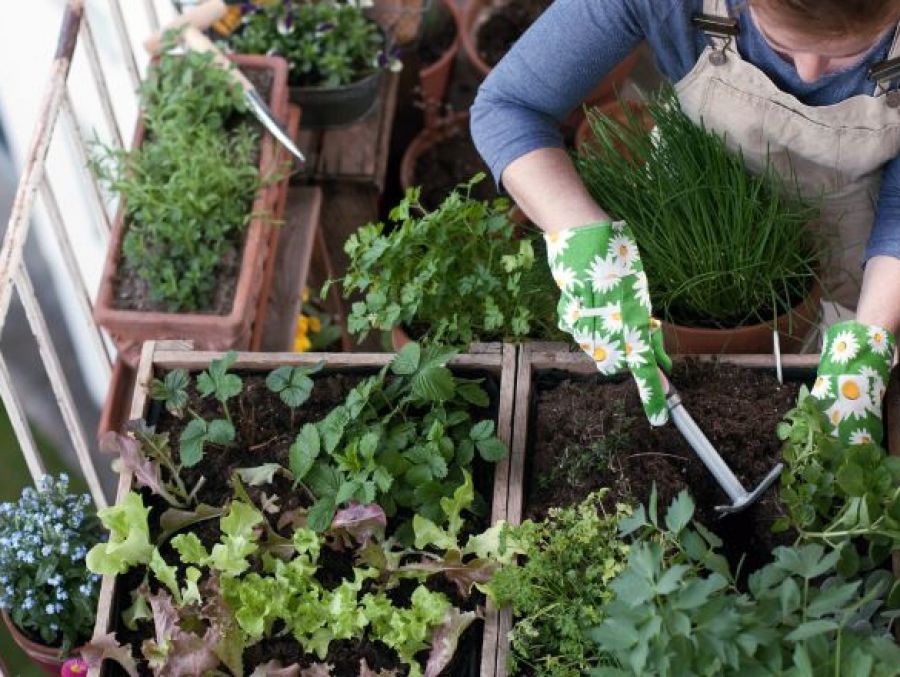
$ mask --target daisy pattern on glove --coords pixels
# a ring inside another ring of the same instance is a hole
[[[599,373],[611,375],[627,368],[632,371],[645,412],[651,425],[662,425],[668,421],[668,411],[657,365],[669,368],[670,362],[663,349],[659,326],[650,315],[650,296],[634,235],[623,221],[615,224],[604,222],[546,235],[547,251],[552,273],[561,291],[560,301],[557,308],[560,328],[571,334],[578,345],[592,359]]]
[[[826,332],[817,379],[810,393],[831,425],[831,433],[845,444],[881,444],[883,436],[882,405],[895,348],[895,340],[892,334],[882,327],[849,321],[834,325]]]

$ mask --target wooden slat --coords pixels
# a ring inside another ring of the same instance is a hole
[[[99,376],[104,380],[108,380],[111,376],[112,359],[99,327],[94,321],[92,301],[76,258],[74,248],[68,233],[57,199],[47,176],[45,176],[41,184],[41,197],[46,210],[69,277],[69,281],[83,315],[88,333],[96,353],[102,357],[100,369],[104,370]]]
[[[114,26],[120,45],[122,61],[125,65],[128,72],[134,89],[137,90],[141,82],[141,77],[137,65],[131,40],[127,28],[120,4],[120,0],[107,0],[110,8]]]
[[[261,341],[260,348],[265,351],[287,351],[292,348],[298,317],[301,310],[301,296],[306,285],[312,257],[316,233],[319,228],[322,199],[322,193],[319,187],[299,187],[289,188],[285,223],[281,230],[276,266],[276,276],[273,281],[268,313]]]
[[[0,354],[0,395],[14,431],[21,451],[34,484],[46,473],[46,468],[31,431],[23,405],[13,384],[9,370],[4,358]],[[9,450],[11,454],[16,450]]]
[[[47,325],[39,305],[27,272],[22,267],[14,280],[31,329],[35,336],[41,357],[64,422],[66,426],[83,474],[97,509],[105,508],[108,503],[97,473],[75,403]]]
[[[106,198],[103,193],[98,180],[90,169],[90,164],[89,154],[83,132],[78,121],[67,89],[62,101],[61,110],[69,132],[76,154],[79,170],[85,181],[90,187],[88,193],[102,229],[97,233],[104,240],[109,238],[112,226],[110,217],[106,209]]]
[[[38,109],[37,122],[29,144],[0,253],[0,332],[5,324],[8,314],[16,274],[22,261],[24,247],[30,227],[34,198],[44,174],[47,154],[65,91],[66,82],[83,12],[83,3],[79,0],[68,0],[50,75],[47,82],[44,97]]]
[[[87,14],[85,14],[82,21],[80,37],[81,44],[84,46],[88,61],[93,77],[106,124],[115,148],[122,149],[123,143],[121,131],[111,103],[111,97],[106,77],[101,64],[99,54]]]

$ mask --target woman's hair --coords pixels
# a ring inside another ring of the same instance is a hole
[[[833,37],[851,34],[868,35],[875,35],[889,26],[900,22],[900,0],[747,0],[748,5],[762,7],[780,18],[789,28],[807,33]]]

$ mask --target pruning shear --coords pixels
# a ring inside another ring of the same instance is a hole
[[[766,492],[779,477],[784,467],[782,463],[778,463],[752,491],[748,492],[684,407],[680,395],[669,381],[666,397],[667,406],[672,420],[685,439],[731,500],[730,504],[716,506],[716,510],[724,515],[740,512],[754,503]]]
[[[234,68],[228,59],[202,31],[223,16],[227,10],[224,0],[206,0],[183,13],[171,22],[159,33],[153,35],[144,42],[145,49],[151,54],[157,54],[161,47],[163,32],[173,29],[184,27],[181,38],[185,46],[194,51],[211,53],[216,65],[229,73],[234,81],[241,89],[249,110],[272,135],[280,143],[301,162],[305,162],[305,157],[295,144],[251,83],[240,71]]]

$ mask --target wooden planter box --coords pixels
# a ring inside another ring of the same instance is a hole
[[[506,445],[511,447],[517,347],[505,344],[481,344],[484,352],[461,354],[448,365],[456,372],[487,372],[498,380],[499,389],[496,434]],[[130,419],[143,418],[148,414],[151,401],[148,395],[147,386],[157,370],[181,368],[196,372],[206,368],[212,359],[222,357],[220,352],[194,351],[189,341],[167,341],[144,342],[131,403]],[[368,371],[380,369],[393,359],[392,353],[252,353],[240,352],[232,370],[270,370],[283,365],[296,366],[326,363],[321,375],[337,370],[358,369]],[[115,616],[117,589],[117,576],[104,576],[99,597],[94,638],[116,631],[118,620]],[[489,605],[485,613],[480,676],[490,677],[495,674],[499,613]],[[491,523],[505,519],[509,502],[507,496],[510,461],[509,456],[495,466]],[[126,471],[119,475],[116,502],[120,502],[133,489],[133,475]],[[106,662],[102,670],[91,670],[88,677],[99,677],[110,673]]]
[[[529,430],[536,376],[552,371],[575,375],[589,375],[598,373],[592,360],[580,351],[572,352],[567,345],[550,343],[533,343],[520,346],[516,382],[512,444],[511,449],[506,511],[505,519],[511,524],[521,524],[524,509],[526,456],[529,449]],[[510,649],[507,637],[513,625],[512,611],[507,607],[499,612],[498,628],[499,632],[496,654],[497,661],[494,674],[500,677],[507,675],[507,659]],[[819,355],[784,355],[782,361],[786,380],[814,375],[819,362]],[[724,355],[720,356],[698,356],[702,360],[716,360],[720,363],[763,370],[776,370],[773,355]],[[679,434],[672,425],[672,434]]]
[[[195,313],[144,312],[117,308],[115,304],[115,292],[122,245],[126,229],[124,203],[120,203],[113,227],[94,313],[96,321],[110,333],[122,357],[133,366],[137,364],[142,342],[149,339],[192,339],[200,347],[212,350],[248,347],[251,337],[251,326],[263,288],[266,262],[274,258],[269,250],[273,243],[271,222],[278,199],[280,188],[278,184],[271,184],[259,192],[252,206],[252,212],[256,214],[246,230],[240,270],[231,311],[226,315]],[[271,70],[274,77],[268,103],[276,117],[281,120],[288,120],[287,85],[287,63],[279,57],[269,57],[236,55],[230,59],[244,70]],[[275,140],[266,133],[261,140],[259,166],[262,175],[275,168],[276,155]],[[140,147],[144,137],[144,124],[139,120],[132,147]]]

